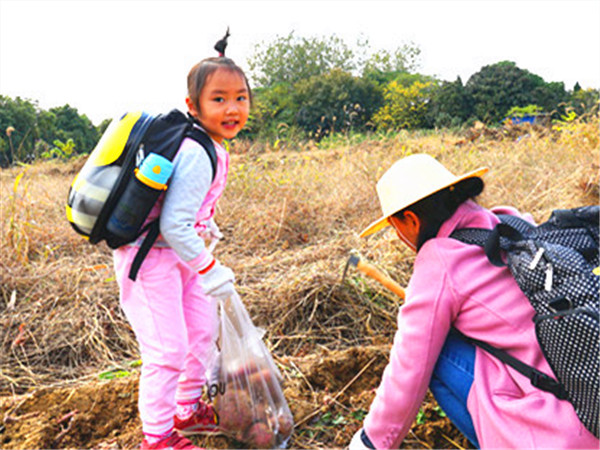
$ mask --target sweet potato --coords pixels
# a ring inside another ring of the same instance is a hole
[[[242,433],[253,423],[253,410],[251,400],[246,390],[227,390],[224,395],[218,396],[215,402],[215,408],[219,416],[219,424],[221,429],[226,432],[233,433]]]
[[[275,436],[273,432],[268,425],[262,422],[254,422],[247,431],[244,437],[244,442],[253,447],[253,448],[264,449],[270,449],[274,447],[275,441]]]
[[[286,439],[291,435],[294,425],[293,418],[290,413],[281,413],[278,417],[278,423],[279,427],[278,432],[278,438],[282,440],[282,441]]]

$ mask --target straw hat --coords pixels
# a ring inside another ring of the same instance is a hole
[[[454,175],[435,159],[427,154],[415,154],[406,157],[393,164],[383,175],[378,182],[376,187],[383,214],[383,216],[372,223],[361,232],[360,236],[364,237],[374,233],[390,225],[388,218],[399,211],[435,193],[469,178],[480,177],[487,172],[488,168],[483,167],[458,177]]]

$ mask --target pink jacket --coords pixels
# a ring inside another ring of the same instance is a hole
[[[398,315],[398,326],[388,364],[364,424],[365,432],[377,449],[398,448],[412,424],[427,391],[433,369],[451,326],[468,336],[491,343],[548,374],[552,372],[537,343],[532,319],[535,312],[507,269],[495,267],[489,263],[482,249],[473,245],[467,245],[447,237],[456,229],[468,227],[492,228],[498,221],[493,213],[469,201],[459,207],[455,214],[443,224],[436,238],[426,242],[417,254],[413,275],[407,288],[406,300]],[[580,422],[572,405],[532,386],[528,379],[477,347],[476,351],[474,381],[467,402],[481,448],[598,448],[600,443]],[[515,210],[504,210],[498,212],[517,214]]]
[[[229,166],[229,155],[223,146],[213,141],[217,157],[217,167],[213,181],[210,177],[212,171],[209,158],[199,143],[189,138],[185,138],[174,159],[175,168],[171,178],[169,190],[158,199],[147,219],[147,223],[161,216],[160,221],[161,232],[154,246],[161,247],[170,246],[195,272],[212,262],[213,257],[205,246],[204,241],[200,234],[206,230],[208,221],[214,216],[217,202],[225,189]],[[139,246],[143,238],[139,238],[133,245]]]

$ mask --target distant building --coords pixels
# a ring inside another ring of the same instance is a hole
[[[505,124],[519,125],[524,124],[534,124],[544,126],[549,126],[551,118],[549,113],[537,113],[535,114],[530,114],[507,117],[502,121]]]

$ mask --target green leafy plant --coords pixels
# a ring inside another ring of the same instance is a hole
[[[355,420],[362,423],[368,412],[363,409],[357,409],[359,410],[352,411],[350,415]]]
[[[128,376],[131,375],[131,372],[125,370],[119,369],[114,369],[116,370],[111,370],[103,372],[98,375],[98,378],[102,380],[111,380],[117,378],[123,378]]]
[[[341,414],[334,415],[332,412],[328,411],[322,415],[319,419],[315,425],[323,427],[328,427],[335,426],[347,423],[347,419]]]
[[[538,105],[530,104],[524,107],[519,107],[515,106],[510,109],[507,114],[507,117],[517,117],[534,116],[539,114],[543,112],[543,108]]]
[[[434,408],[434,409],[440,417],[447,417],[446,413],[442,410],[440,406],[439,405]]]
[[[415,420],[417,425],[421,425],[425,423],[431,418],[426,412],[423,408],[420,408]],[[447,416],[445,412],[443,411],[439,405],[436,405],[433,409],[433,410],[439,417],[443,418]]]
[[[70,138],[64,143],[57,139],[53,141],[54,147],[47,151],[41,152],[41,157],[45,159],[50,159],[56,157],[60,159],[68,159],[73,153],[75,149],[75,145],[74,140]]]
[[[420,408],[417,414],[416,418],[416,422],[418,425],[422,425],[426,420],[426,415],[424,410],[422,409],[424,408]]]

